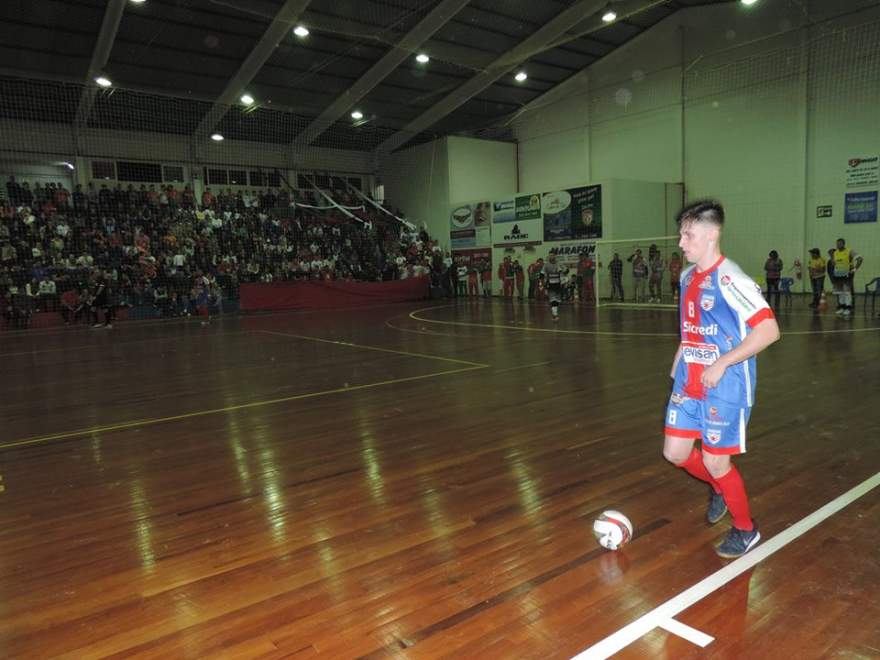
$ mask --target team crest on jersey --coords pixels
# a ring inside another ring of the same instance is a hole
[[[701,299],[700,305],[702,309],[706,311],[710,311],[714,307],[715,297],[711,295],[704,295]]]
[[[715,444],[720,443],[721,435],[721,430],[716,430],[711,429],[706,431],[706,438],[710,443]]]

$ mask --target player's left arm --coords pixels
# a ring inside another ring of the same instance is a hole
[[[744,361],[759,353],[770,345],[779,340],[781,336],[777,322],[774,317],[768,317],[759,322],[739,345],[723,355],[711,365],[704,370],[701,379],[703,386],[709,388],[717,387],[727,368]]]

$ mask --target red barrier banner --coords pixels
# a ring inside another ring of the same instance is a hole
[[[320,281],[285,282],[269,283],[245,283],[240,286],[240,311],[279,311],[342,308],[420,300],[427,298],[429,293],[428,278],[424,276],[402,280],[379,282]]]

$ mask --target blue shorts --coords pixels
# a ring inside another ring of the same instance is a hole
[[[692,399],[674,392],[671,397],[667,408],[665,420],[665,434],[669,436],[701,440],[703,450],[711,454],[740,454],[746,452],[745,432],[752,408],[724,402]]]

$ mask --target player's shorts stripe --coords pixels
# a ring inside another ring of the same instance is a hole
[[[739,445],[731,447],[714,447],[705,442],[702,445],[702,451],[714,455],[734,455],[746,452]]]
[[[678,437],[689,439],[701,438],[701,431],[697,429],[678,429],[667,426],[665,428],[665,434],[669,436]]]

